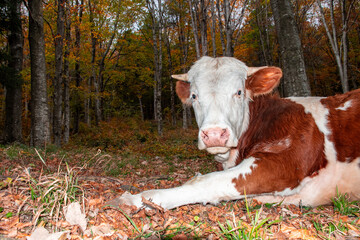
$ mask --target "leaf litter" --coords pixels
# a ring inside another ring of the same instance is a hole
[[[346,202],[348,212],[340,212],[332,206],[324,206],[313,208],[306,207],[263,204],[255,200],[249,199],[221,203],[216,206],[198,204],[182,206],[171,210],[166,210],[148,200],[143,202],[152,209],[138,209],[127,205],[114,206],[106,205],[109,201],[126,192],[134,194],[149,189],[169,188],[181,185],[190,179],[198,172],[205,173],[216,170],[216,163],[208,156],[198,155],[169,157],[165,155],[145,157],[130,154],[104,153],[97,149],[87,148],[75,151],[67,148],[65,158],[63,152],[57,151],[48,154],[40,161],[38,155],[43,153],[25,147],[9,146],[18,149],[17,157],[9,157],[5,147],[0,146],[0,235],[12,239],[42,240],[59,239],[358,239],[360,235],[360,217],[359,202]],[[121,163],[121,170],[117,176],[108,173],[108,168]],[[335,204],[340,204],[346,200],[346,196],[339,196],[339,200]],[[186,146],[193,155],[191,140]],[[41,161],[46,162],[46,166]]]

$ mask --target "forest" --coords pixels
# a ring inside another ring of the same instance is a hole
[[[102,121],[108,121],[113,118],[133,118],[156,121],[159,135],[163,134],[163,123],[186,128],[191,125],[191,110],[182,105],[175,95],[172,74],[185,73],[196,59],[204,55],[215,56],[234,56],[250,66],[278,66],[284,69],[292,62],[302,62],[302,66],[294,64],[293,68],[303,69],[301,74],[290,69],[278,89],[282,96],[299,95],[327,96],[359,88],[359,49],[360,41],[359,4],[355,1],[335,1],[295,0],[284,10],[291,11],[292,21],[284,19],[284,27],[292,23],[294,29],[288,33],[279,30],[281,24],[275,25],[273,1],[250,0],[226,1],[205,0],[193,1],[126,1],[102,0],[50,1],[2,1],[1,12],[1,84],[0,95],[1,127],[4,142],[26,142],[36,146],[51,142],[59,146],[68,142],[71,136],[79,132],[82,126],[98,125]],[[306,84],[305,91],[298,91],[287,84],[294,75],[299,75]],[[31,16],[42,29],[31,38]],[[302,60],[284,60],[294,51]],[[42,52],[32,56],[31,43],[32,39],[34,43],[34,51]],[[32,4],[39,4],[31,15]],[[42,84],[31,84],[37,80]],[[291,42],[297,43],[290,47]]]
[[[358,89],[360,85],[360,3],[356,0],[34,0],[1,0],[0,5],[0,229],[0,235],[25,239],[36,229],[43,226],[53,234],[58,233],[57,239],[67,239],[64,234],[74,239],[173,239],[205,238],[210,239],[287,239],[342,239],[360,236],[360,202],[349,202],[346,195],[338,195],[333,205],[313,209],[300,206],[264,205],[254,200],[242,201],[225,204],[184,206],[174,211],[159,209],[137,211],[127,206],[117,209],[103,207],[108,200],[126,191],[134,193],[151,188],[167,188],[180,185],[196,174],[216,171],[216,165],[212,156],[196,148],[197,129],[193,110],[176,97],[174,74],[186,73],[195,61],[204,56],[219,57],[223,56],[234,57],[253,67],[276,66],[283,70],[283,77],[276,91],[281,97],[298,96],[330,96]],[[85,225],[69,220],[67,206],[78,201],[82,208],[73,210],[86,213]]]

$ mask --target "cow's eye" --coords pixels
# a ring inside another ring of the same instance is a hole
[[[243,91],[239,90],[238,91],[236,94],[237,96],[241,96],[242,92]]]
[[[194,101],[197,97],[196,94],[192,94],[191,97]]]

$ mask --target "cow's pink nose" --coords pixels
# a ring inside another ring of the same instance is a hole
[[[214,127],[216,128],[211,128],[205,129],[201,131],[201,138],[204,143],[206,147],[225,147],[226,144],[229,138],[230,134],[229,130],[226,128]]]

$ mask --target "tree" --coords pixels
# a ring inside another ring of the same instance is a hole
[[[286,0],[270,0],[271,5],[273,12],[279,45],[284,74],[284,78],[283,82],[284,86],[284,96],[307,96],[311,95],[310,86],[307,78],[304,60],[301,43],[295,23],[290,1]]]
[[[45,54],[44,28],[43,23],[43,15],[42,0],[28,0],[29,16],[29,42],[30,50],[31,72],[31,123],[32,145],[38,147],[43,147],[50,139],[48,110],[47,93],[46,71]]]
[[[170,88],[170,98],[171,120],[172,126],[175,126],[176,124],[175,104],[175,95],[174,82],[171,76],[173,73],[173,65],[171,51],[171,46],[169,34],[168,29],[169,31],[169,27],[168,26],[165,30],[165,42],[167,50],[168,64],[168,77],[170,80],[170,84],[169,82]]]
[[[162,80],[161,82],[162,74],[162,40],[163,24],[162,15],[163,13],[161,0],[159,0],[156,4],[155,0],[146,0],[147,6],[152,22],[151,26],[152,30],[153,43],[154,61],[154,80],[155,84],[154,89],[154,107],[155,119],[157,122],[158,134],[161,135],[163,134],[162,109],[161,105],[162,87]]]
[[[213,57],[215,57],[217,56],[216,49],[216,20],[215,7],[214,0],[210,0],[211,8],[211,30],[212,48],[212,53]]]
[[[79,2],[80,1],[76,0],[75,5],[76,10],[75,13],[76,20],[75,25],[75,54],[76,58],[75,63],[75,86],[76,88],[74,92],[74,112],[73,131],[74,133],[78,133],[79,129],[80,118],[80,114],[82,110],[82,106],[81,102],[80,93],[81,75],[80,70],[80,48],[81,36],[80,25],[82,22],[83,8],[83,4],[84,4],[83,0],[79,3]]]
[[[23,59],[23,37],[21,19],[21,0],[10,1],[8,0],[4,2],[5,6],[1,6],[5,12],[3,13],[7,23],[3,26],[7,26],[8,36],[7,35],[9,50],[9,55],[8,66],[3,70],[1,74],[5,79],[0,80],[6,88],[5,109],[5,127],[4,131],[5,135],[4,138],[5,142],[10,143],[16,141],[22,142],[22,79],[20,73],[22,69]]]
[[[339,27],[341,34],[338,34],[339,30],[338,31],[336,27],[335,20],[334,0],[330,0],[329,6],[330,8],[330,22],[331,28],[329,28],[328,24],[325,18],[325,13],[320,0],[317,0],[317,3],[320,10],[320,16],[326,31],[327,36],[329,40],[333,54],[334,54],[340,77],[343,93],[349,91],[348,72],[348,40],[347,33],[349,29],[349,23],[351,12],[354,7],[356,0],[350,0],[348,5],[346,0],[339,0],[340,9],[341,15],[341,23]],[[338,45],[340,41],[340,46]]]
[[[71,33],[70,4],[68,0],[66,3],[65,19],[66,23],[65,32],[65,37],[66,43],[64,55],[64,70],[63,68],[64,74],[63,73],[64,79],[64,90],[63,94],[64,104],[64,128],[63,141],[65,144],[68,143],[69,139],[70,131],[70,69],[69,65],[71,38]]]
[[[189,54],[190,42],[189,43],[191,29],[187,23],[189,22],[189,18],[193,18],[191,16],[189,17],[186,11],[187,7],[185,6],[184,1],[175,1],[174,7],[175,7],[174,11],[176,16],[175,15],[176,21],[176,30],[178,37],[178,46],[180,54],[179,55],[180,61],[180,65],[177,71],[188,72],[187,63],[189,58]],[[183,119],[182,124],[183,129],[187,129],[191,123],[191,109],[187,104],[182,104]],[[200,47],[196,52],[196,58],[200,57]],[[189,5],[190,1],[186,0]],[[194,39],[198,35],[194,36]],[[191,22],[191,27],[193,24]],[[195,43],[196,50],[197,48]],[[193,33],[194,34],[194,30]]]
[[[234,6],[239,3],[235,0],[224,0],[221,5],[220,1],[217,1],[218,18],[220,31],[220,36],[222,44],[223,54],[225,56],[230,56],[230,57],[234,56],[234,46],[238,40],[243,19],[245,15],[245,10],[248,4],[249,0],[243,0],[240,13],[239,14],[239,9]],[[225,35],[225,40],[224,37],[224,33]]]
[[[54,104],[53,111],[53,128],[54,144],[61,147],[62,119],[62,105],[63,101],[62,97],[63,93],[63,53],[64,31],[65,23],[64,25],[65,13],[65,0],[57,0],[57,7],[58,11],[57,14],[57,33],[55,39],[55,71],[54,84],[53,82],[54,88],[54,93],[53,100]]]
[[[101,54],[101,58],[99,64],[99,70],[97,76],[94,81],[95,89],[96,93],[95,100],[96,125],[97,124],[102,120],[101,101],[101,98],[100,93],[102,93],[104,89],[103,88],[104,83],[103,82],[103,73],[105,69],[105,61],[108,56],[115,37],[118,30],[119,17],[120,11],[120,0],[115,8],[117,9],[113,27],[113,30],[110,38],[105,45],[105,51]]]
[[[261,65],[272,66],[273,64],[273,60],[272,49],[274,49],[270,41],[270,33],[272,30],[269,19],[269,9],[270,9],[268,1],[257,0],[253,1],[251,6],[255,15],[252,19],[255,23],[256,27],[252,28],[257,32],[259,43],[261,50],[261,54],[260,61]],[[252,24],[251,22],[248,24]]]
[[[191,24],[193,32],[196,54],[197,58],[208,55],[207,29],[207,16],[208,2],[205,2],[205,0],[188,0],[189,8],[191,19]],[[198,34],[200,31],[200,39]],[[200,49],[201,46],[201,51]]]
[[[193,0],[188,0],[189,7],[191,19],[191,23],[194,39],[194,41],[196,53],[197,58],[200,58],[201,56],[200,47],[200,43],[198,33],[198,25],[197,21],[198,17],[197,10],[197,3],[194,8],[193,4]],[[195,7],[195,11],[194,9]]]

